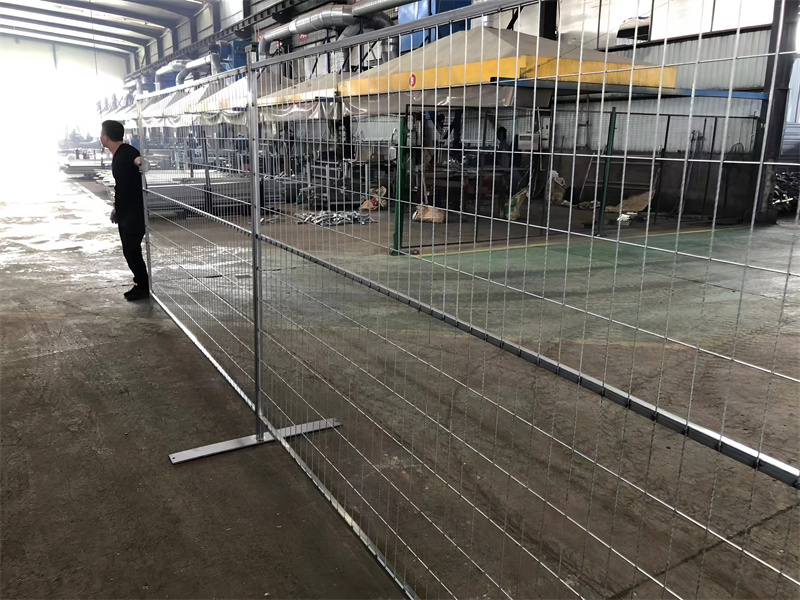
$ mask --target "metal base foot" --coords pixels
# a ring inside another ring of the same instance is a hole
[[[263,440],[258,440],[256,434],[240,438],[217,443],[175,453],[169,456],[171,463],[177,464],[205,457],[275,441],[277,438],[266,432]],[[278,437],[285,438],[332,428],[338,427],[342,424],[334,419],[327,419],[288,427],[278,430]]]

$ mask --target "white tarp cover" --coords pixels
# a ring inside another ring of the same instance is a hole
[[[338,95],[338,88],[342,81],[349,79],[351,74],[330,73],[311,78],[286,88],[279,90],[259,99],[258,106],[267,106],[282,105],[333,98]]]
[[[110,112],[102,117],[102,120],[115,120],[123,123],[128,122],[134,122],[138,120],[139,109],[137,104],[141,104],[142,110],[144,110],[159,100],[161,97],[146,97],[138,100],[129,106]],[[137,124],[135,123],[129,123],[129,126]]]
[[[302,82],[278,91],[259,99],[260,115],[261,121],[276,121],[335,120],[341,117],[341,104],[337,96],[337,89],[339,84],[350,77],[350,74],[330,73],[309,79]]]
[[[260,118],[261,122],[277,121],[284,122],[294,122],[316,120],[336,120],[340,118],[342,114],[341,107],[341,102],[337,100],[330,101],[322,100],[304,102],[284,105],[261,107],[259,108]]]
[[[146,120],[152,118],[162,117],[167,116],[165,112],[168,106],[184,97],[190,93],[190,90],[183,89],[161,97],[161,98],[142,109],[142,117]]]
[[[513,108],[530,109],[549,106],[553,90],[536,90],[532,89],[492,83],[486,84],[436,89],[386,93],[346,98],[342,100],[342,111],[344,116],[400,115],[405,113],[407,107],[422,109],[443,108]]]
[[[247,77],[243,76],[214,93],[206,97],[203,101],[198,103],[197,112],[211,113],[223,110],[245,110],[251,100]],[[295,81],[266,71],[257,75],[258,88],[257,97],[261,99],[282,89],[292,86]]]
[[[486,83],[501,79],[542,79],[573,82],[674,87],[675,69],[643,64],[632,65],[631,60],[625,57],[576,47],[567,47],[555,41],[504,29],[481,27],[451,35],[356,75],[341,83],[339,89],[342,96],[354,96],[428,89],[438,89]]]

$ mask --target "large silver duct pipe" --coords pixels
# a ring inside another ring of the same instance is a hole
[[[477,19],[472,20],[473,26],[494,27],[494,15],[485,15]],[[472,0],[472,4],[475,5],[485,3],[490,0]]]
[[[382,56],[382,62],[387,62],[395,58],[399,57],[399,37],[390,37],[383,43]],[[379,12],[374,14],[369,24],[371,30],[377,30],[392,26],[395,24],[384,12]]]
[[[162,77],[167,74],[180,72],[181,70],[185,68],[189,61],[185,59],[179,59],[173,61],[155,71],[155,77],[156,90],[162,90]]]
[[[124,83],[124,89],[129,90],[129,94],[132,88],[136,88],[136,94],[139,95],[143,93],[144,89],[144,78],[140,77],[133,80]]]
[[[179,72],[176,78],[176,85],[182,85],[191,73],[195,70],[205,66],[206,65],[210,65],[212,75],[218,74],[223,70],[221,60],[219,53],[212,53],[205,56],[188,62],[184,68]]]
[[[403,5],[411,3],[410,1],[396,0],[361,0],[351,5],[353,16],[358,17],[362,17],[376,13],[396,8]]]
[[[275,27],[265,32],[259,40],[259,56],[265,56],[271,43],[294,35],[311,33],[323,29],[353,25],[359,23],[360,18],[410,3],[414,0],[360,0],[350,5],[329,5],[310,12],[299,17],[287,24]]]
[[[379,30],[394,25],[393,21],[382,12],[375,14],[368,20],[351,25],[345,28],[337,39],[344,39],[359,34],[362,30]],[[381,56],[382,62],[386,62],[399,56],[399,47],[398,43],[399,39],[395,38],[389,38],[383,45]],[[344,56],[342,70],[346,72],[349,68],[349,61],[350,53],[347,49],[342,52]]]

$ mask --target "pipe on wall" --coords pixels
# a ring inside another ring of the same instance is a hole
[[[268,29],[259,39],[259,56],[266,56],[271,43],[294,35],[311,33],[320,30],[335,27],[345,27],[358,24],[362,18],[410,3],[413,0],[360,0],[352,5],[329,5],[300,16],[289,23]]]
[[[184,69],[190,61],[183,59],[179,59],[173,61],[155,71],[155,77],[156,90],[162,89],[162,80],[163,76],[172,73],[177,73]]]
[[[383,13],[379,12],[371,16],[369,20],[350,25],[343,30],[338,39],[343,39],[357,35],[362,31],[379,30],[394,25],[393,21]],[[399,56],[399,38],[389,38],[383,46],[381,57],[383,63]],[[349,63],[349,52],[344,50],[344,57],[342,70],[347,72]]]
[[[210,64],[212,75],[218,74],[223,70],[220,55],[218,52],[213,52],[205,56],[188,62],[184,68],[179,72],[176,78],[176,85],[182,85],[188,77],[195,70]]]

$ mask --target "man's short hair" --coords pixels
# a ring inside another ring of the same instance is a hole
[[[112,120],[107,120],[102,123],[102,129],[110,140],[116,142],[122,142],[124,135],[124,127],[122,123]]]

